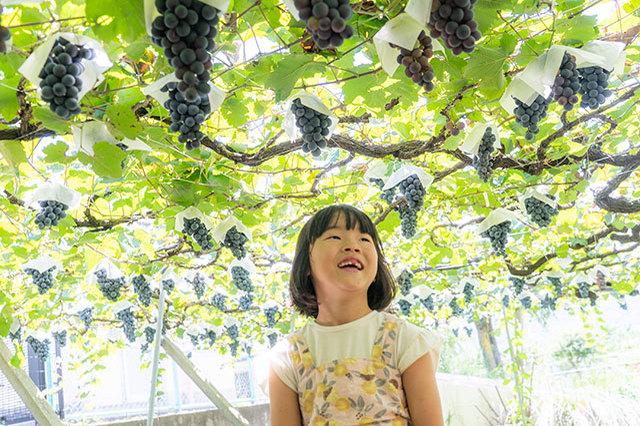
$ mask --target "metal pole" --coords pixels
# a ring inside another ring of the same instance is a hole
[[[151,386],[148,409],[148,413],[147,426],[153,426],[154,410],[154,405],[156,393],[158,370],[159,357],[161,344],[164,312],[164,299],[165,295],[164,290],[164,286],[160,285],[159,303],[157,323],[156,332],[154,342],[154,349],[152,369],[152,373]]]

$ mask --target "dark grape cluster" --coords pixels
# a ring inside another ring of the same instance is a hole
[[[463,312],[462,308],[459,305],[456,299],[457,298],[452,298],[452,299],[449,304],[450,309],[451,308],[453,317],[454,316],[460,316]]]
[[[405,178],[397,185],[401,194],[403,194],[410,209],[411,209],[417,212],[423,206],[426,193],[426,191],[422,183],[417,175],[413,174]]]
[[[49,200],[45,201],[38,201],[41,208],[40,212],[36,214],[34,222],[40,230],[46,227],[57,226],[59,221],[66,216],[67,205],[55,200]]]
[[[592,66],[579,69],[580,88],[579,92],[582,98],[580,106],[586,109],[588,108],[595,109],[604,104],[607,97],[611,96],[611,91],[607,88],[610,72],[598,66]]]
[[[89,307],[79,310],[78,315],[79,319],[84,323],[85,327],[85,330],[89,328],[93,320],[93,308]]]
[[[460,55],[462,52],[471,53],[475,50],[475,43],[483,36],[478,29],[478,23],[474,19],[473,7],[477,0],[442,0],[440,6],[431,13],[428,25],[432,37],[441,37],[446,47],[452,50],[453,55]]]
[[[253,298],[252,294],[244,292],[240,297],[238,300],[239,308],[242,310],[248,310],[250,309],[253,302]]]
[[[329,134],[329,128],[332,122],[327,115],[303,105],[300,99],[296,98],[291,104],[291,108],[296,120],[296,125],[302,134],[303,144],[302,149],[305,153],[309,152],[316,157],[321,154],[321,150],[327,146],[326,138]]]
[[[547,293],[543,299],[541,299],[541,306],[543,309],[556,310],[556,305],[557,299],[551,295]]]
[[[133,310],[129,307],[120,311],[116,314],[116,318],[123,322],[125,337],[131,342],[135,342],[136,327],[134,317]]]
[[[349,0],[295,0],[294,5],[299,12],[299,16],[306,24],[307,31],[312,34],[313,40],[319,49],[323,50],[333,47],[340,47],[343,43],[344,39],[349,39],[354,36],[354,31],[352,27],[346,23],[354,15]]]
[[[401,229],[402,235],[406,238],[412,238],[416,234],[417,228],[417,224],[418,218],[416,210],[412,209],[405,203],[400,203],[396,208],[399,214],[401,221]]]
[[[82,89],[82,81],[79,76],[84,70],[82,59],[92,60],[95,55],[93,49],[73,44],[60,36],[55,42],[45,64],[39,74],[42,100],[49,103],[51,111],[63,119],[68,119],[82,111],[77,96]]]
[[[474,295],[474,287],[470,282],[466,282],[464,287],[463,289],[464,299],[466,304],[470,304]]]
[[[530,105],[527,105],[518,99],[514,98],[516,105],[514,111],[516,123],[526,128],[525,137],[526,141],[532,141],[535,135],[539,133],[538,123],[544,118],[546,117],[548,108],[552,100],[552,96],[545,98],[539,94],[531,103]]]
[[[237,340],[239,336],[239,332],[238,328],[236,324],[232,324],[231,326],[227,327],[226,328],[227,335],[228,335],[231,340]]]
[[[145,341],[146,342],[141,345],[141,348],[142,352],[146,352],[150,344],[154,342],[156,330],[153,327],[147,326],[144,331]]]
[[[193,101],[187,100],[186,96],[178,90],[179,83],[174,82],[169,82],[160,91],[168,93],[169,99],[167,99],[163,105],[170,113],[171,121],[170,130],[173,132],[179,132],[178,141],[185,144],[188,151],[199,147],[205,134],[200,130],[202,124],[211,112],[211,105],[208,95],[197,96]]]
[[[271,333],[267,336],[269,340],[269,345],[272,349],[274,347],[277,342],[278,338],[278,337],[277,333],[273,332],[275,333]]]
[[[197,346],[200,340],[200,336],[198,335],[188,334],[189,337],[193,346]]]
[[[8,49],[7,44],[8,40],[11,38],[11,34],[10,30],[6,27],[0,25],[0,54],[4,54],[8,53]],[[0,9],[1,11],[1,7],[0,5]]]
[[[527,295],[525,295],[519,298],[519,299],[524,308],[528,310],[531,306],[531,298]]]
[[[212,297],[211,301],[213,305],[214,306],[218,309],[223,312],[227,310],[226,303],[227,296],[221,293],[215,293]]]
[[[584,282],[579,282],[578,285],[578,293],[581,298],[588,298],[589,296],[589,287],[588,283]]]
[[[472,165],[477,171],[478,176],[483,182],[487,182],[493,173],[493,160],[491,156],[494,150],[494,142],[496,141],[496,137],[488,126],[483,135],[479,146],[477,155],[472,159]]]
[[[239,342],[234,340],[235,341],[230,342],[229,347],[232,357],[236,357],[237,355],[237,351],[239,346]]]
[[[67,330],[63,330],[61,331],[57,331],[53,332],[53,336],[56,343],[61,347],[62,347],[66,346],[67,340]]]
[[[518,295],[523,291],[525,285],[525,281],[521,278],[517,277],[509,277],[510,280],[513,284],[514,292],[517,296]]]
[[[413,286],[411,281],[414,276],[413,273],[407,270],[403,270],[398,278],[398,284],[402,295],[407,296],[410,292]]]
[[[404,299],[399,299],[397,303],[397,305],[399,308],[402,315],[409,316],[411,312],[411,306],[412,306],[410,302]]]
[[[556,297],[560,297],[563,293],[562,288],[562,283],[560,278],[554,277],[549,277],[548,279],[550,282],[554,287],[554,289]]]
[[[371,178],[370,181],[379,188],[382,192],[381,199],[389,204],[392,204],[395,196],[396,187],[395,186],[383,191],[382,190],[385,184],[384,180],[379,178]]]
[[[41,341],[31,336],[27,336],[26,340],[38,357],[42,362],[46,362],[49,356],[49,348],[50,342],[47,338]]]
[[[244,267],[240,266],[233,266],[231,269],[232,282],[235,284],[238,289],[243,291],[250,292],[254,290],[254,286],[252,284],[249,273]]]
[[[208,70],[214,65],[210,54],[215,48],[216,27],[219,22],[220,14],[219,10],[198,0],[155,0],[156,9],[162,14],[154,19],[151,30],[153,43],[163,48],[168,61],[175,70],[175,75],[181,82],[176,86],[188,102],[193,102],[199,97],[207,94],[210,90]]]
[[[192,236],[201,248],[203,250],[209,250],[213,248],[212,236],[209,231],[204,224],[199,218],[196,217],[192,218],[184,218],[184,228],[183,232],[188,235]]]
[[[280,312],[276,306],[271,306],[263,309],[263,311],[267,320],[267,326],[272,329],[275,325],[277,320],[276,319],[276,314]]]
[[[227,231],[222,246],[230,249],[232,253],[237,259],[241,259],[245,256],[247,251],[245,245],[248,240],[247,236],[237,230],[236,226],[234,225]]]
[[[132,280],[134,290],[143,306],[149,306],[151,302],[152,291],[149,283],[143,275],[135,275]]]
[[[197,274],[193,277],[192,284],[196,295],[199,299],[203,297],[205,289],[205,280],[198,274]]]
[[[421,302],[426,309],[430,312],[434,312],[435,308],[433,301],[433,296],[431,293],[429,296],[423,299],[420,299]]]
[[[509,307],[510,299],[508,294],[505,294],[502,299],[502,305],[506,308],[508,308]]]
[[[124,277],[112,278],[107,278],[107,274],[105,269],[99,269],[94,272],[97,278],[98,288],[108,300],[115,302],[120,298],[120,289],[125,285]]]
[[[432,41],[430,37],[426,35],[422,30],[418,38],[418,46],[411,50],[400,47],[392,44],[391,46],[400,49],[400,53],[397,57],[397,62],[405,67],[405,75],[415,83],[424,88],[427,93],[434,89],[433,79],[434,75],[433,67],[429,64],[429,60],[433,55],[433,50]]]
[[[14,332],[9,331],[9,335],[8,336],[10,340],[15,340],[18,342],[22,342],[22,328],[20,327]]]
[[[164,290],[167,294],[171,294],[171,293],[175,288],[176,283],[175,282],[173,279],[169,278],[170,279],[162,280],[162,285]]]
[[[24,271],[32,277],[33,284],[37,286],[39,294],[43,294],[47,292],[54,284],[52,271],[53,272],[56,267],[55,265],[42,272],[32,268],[25,268]]]
[[[553,217],[559,213],[558,209],[532,196],[532,197],[525,199],[525,206],[526,212],[534,223],[541,227],[547,227],[551,222]],[[547,195],[548,198],[555,199],[554,195]]]
[[[466,126],[464,121],[459,121],[455,124],[451,121],[447,121],[445,125],[446,130],[450,131],[451,135],[454,136],[458,136],[460,133],[465,127]]]
[[[482,236],[489,239],[491,243],[493,250],[501,256],[506,257],[506,246],[508,238],[508,235],[511,229],[511,221],[505,221],[492,226],[480,234]]]
[[[578,94],[581,88],[579,77],[579,73],[576,67],[575,57],[566,52],[565,53],[552,87],[552,92],[555,100],[563,107],[565,111],[569,111],[573,109],[574,105],[579,102]]]
[[[209,345],[212,346],[215,344],[217,337],[215,331],[207,329],[203,335],[201,335],[201,338],[202,340],[207,339],[209,340]]]

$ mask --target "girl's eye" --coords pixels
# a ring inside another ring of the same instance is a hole
[[[341,237],[337,236],[333,235],[335,236],[330,236],[329,239],[333,238],[340,239],[340,238]]]
[[[367,242],[371,242],[369,238],[362,238],[362,240]]]

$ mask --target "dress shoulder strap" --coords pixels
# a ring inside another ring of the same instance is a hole
[[[401,324],[401,320],[393,315],[383,312],[384,318],[382,323],[378,330],[372,350],[372,360],[382,361],[390,365],[391,363],[393,353],[396,349],[396,343],[399,325]]]

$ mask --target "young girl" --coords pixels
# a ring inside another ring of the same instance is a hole
[[[269,383],[271,422],[272,426],[329,425],[343,426],[360,425],[444,425],[435,374],[442,340],[436,335],[385,312],[396,294],[396,285],[386,263],[377,231],[367,215],[349,205],[335,205],[320,210],[305,225],[299,235],[290,280],[290,293],[294,308],[302,314],[315,319],[277,344],[270,362]]]

